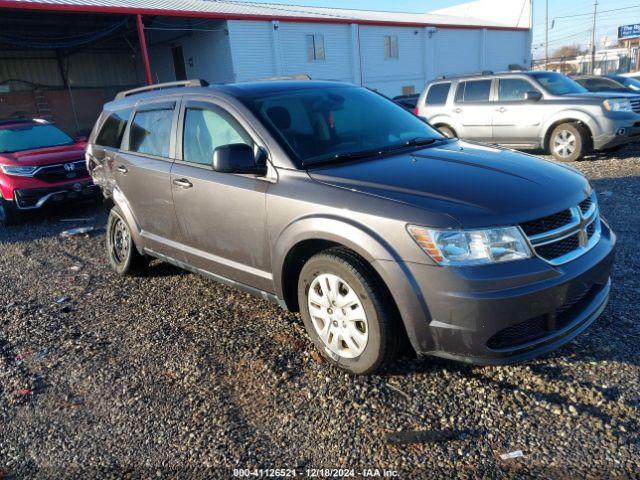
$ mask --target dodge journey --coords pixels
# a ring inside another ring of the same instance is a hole
[[[599,212],[596,193],[586,179],[570,167],[504,149],[448,138],[391,100],[365,88],[336,82],[272,81],[216,86],[198,80],[151,86],[121,93],[106,105],[90,137],[86,156],[87,168],[112,205],[107,228],[107,256],[118,274],[141,274],[150,258],[157,258],[264,298],[301,314],[310,339],[327,360],[354,374],[370,373],[384,366],[407,344],[417,353],[483,364],[500,364],[525,360],[562,346],[594,322],[608,301],[615,236]]]

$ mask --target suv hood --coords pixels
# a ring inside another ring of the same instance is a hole
[[[588,92],[575,94],[571,94],[563,95],[564,98],[575,98],[604,99],[602,100],[613,98],[639,98],[639,95],[637,93],[629,92],[615,92]]]
[[[315,181],[365,194],[373,195],[441,214],[445,213],[455,218],[465,228],[511,225],[552,214],[577,204],[591,192],[591,187],[584,177],[571,168],[521,153],[467,142],[454,142],[421,150],[367,161],[322,167],[309,170],[309,174]]]
[[[5,164],[23,165],[28,166],[37,165],[37,166],[61,163],[77,160],[84,160],[85,142],[79,142],[69,145],[42,148],[8,153],[0,153],[0,163]]]

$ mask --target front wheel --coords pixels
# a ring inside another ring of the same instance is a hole
[[[307,332],[322,355],[333,364],[354,374],[367,374],[376,371],[395,357],[402,338],[395,307],[386,290],[369,265],[354,253],[342,248],[335,248],[314,256],[304,266],[299,277],[298,294],[300,309]]]
[[[588,136],[582,126],[572,123],[565,123],[556,127],[551,134],[549,145],[550,152],[556,160],[564,162],[570,162],[578,160],[584,157],[587,152],[588,140]]]
[[[122,211],[116,206],[111,209],[109,216],[107,225],[106,240],[107,255],[111,266],[118,274],[123,276],[130,275],[138,275],[142,273],[147,265],[147,259],[139,253],[134,243],[129,226],[125,220]]]
[[[456,137],[456,133],[454,132],[452,128],[446,125],[442,125],[437,127],[438,131],[447,138],[454,138]]]

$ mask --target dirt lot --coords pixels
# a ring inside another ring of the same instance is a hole
[[[640,232],[640,149],[629,149],[615,158],[592,159],[575,165],[588,175],[599,192],[600,207],[620,237],[610,305],[596,325],[567,346],[539,360],[508,367],[470,367],[435,359],[400,358],[388,374],[355,379],[317,361],[298,316],[229,288],[157,262],[145,278],[121,279],[109,270],[103,252],[106,211],[83,206],[31,217],[26,224],[0,231],[0,478],[231,478],[234,468],[297,468],[298,477],[306,475],[306,468],[351,468],[357,478],[366,468],[394,470],[400,478],[640,477],[640,313],[640,262],[637,245]],[[65,239],[58,234],[71,226],[95,225],[99,231],[88,237]],[[499,455],[520,449],[525,456],[503,461]],[[63,219],[89,217],[88,221],[63,222]]]

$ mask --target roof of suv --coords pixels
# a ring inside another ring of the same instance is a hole
[[[545,73],[540,71],[520,70],[511,70],[513,71],[495,72],[487,71],[463,74],[447,75],[443,75],[436,78],[427,83],[441,82],[445,80],[457,80],[471,78],[492,78],[500,76],[519,75],[536,75],[540,73]]]
[[[270,80],[239,83],[195,86],[187,85],[183,87],[167,85],[166,89],[162,84],[150,86],[148,92],[138,88],[136,91],[124,92],[118,95],[114,101],[110,101],[108,105],[123,103],[133,103],[137,100],[176,94],[203,93],[214,91],[222,92],[234,97],[239,98],[297,90],[320,89],[330,87],[355,87],[349,83],[334,81],[290,80]]]

